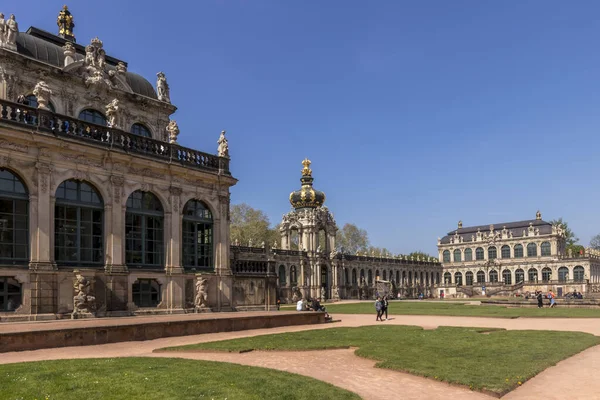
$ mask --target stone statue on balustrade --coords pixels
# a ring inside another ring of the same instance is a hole
[[[0,47],[4,47],[8,48],[12,50],[16,50],[16,40],[19,32],[18,24],[16,21],[15,17],[12,13],[7,21],[4,18],[4,14],[0,13]]]
[[[195,287],[196,287],[196,293],[194,302],[196,311],[206,308],[208,305],[208,280],[198,275]]]
[[[159,72],[158,74],[157,72],[157,90],[158,100],[170,103],[170,91],[169,86],[167,82],[165,74],[163,72]]]
[[[106,114],[108,126],[112,128],[118,128],[119,101],[117,99],[113,99],[107,106],[106,104]]]
[[[218,156],[220,157],[224,157],[229,158],[229,153],[228,142],[225,136],[226,131],[223,130],[221,133],[217,143],[218,143]]]
[[[74,272],[76,273],[74,284],[75,295],[73,299],[74,307],[71,317],[75,319],[82,316],[92,316],[96,308],[96,301],[95,296],[92,295],[91,282],[77,271]]]
[[[39,81],[36,85],[32,93],[36,96],[38,104],[38,109],[46,110],[50,110],[48,106],[52,93],[52,91],[46,83],[45,81]]]
[[[180,132],[176,121],[174,120],[170,120],[166,128],[166,130],[168,133],[168,142],[172,144],[176,144],[177,142],[177,138]]]

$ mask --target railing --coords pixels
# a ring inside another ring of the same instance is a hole
[[[266,275],[268,272],[268,265],[266,261],[255,261],[239,260],[235,260],[232,266],[232,271],[234,274],[253,275]]]
[[[229,159],[153,139],[144,137],[118,129],[94,124],[66,116],[4,100],[0,100],[0,121],[17,125],[33,128],[43,132],[51,133],[57,136],[73,138],[77,140],[102,146],[114,150],[143,155],[168,162],[176,162],[187,167],[215,171],[221,171],[225,174],[230,175],[229,166]]]
[[[336,256],[337,259],[341,259],[342,257],[346,260],[351,261],[378,262],[396,264],[415,265],[434,265],[438,266],[442,264],[437,261],[422,261],[405,259],[397,258],[391,258],[371,256],[361,256],[345,254],[338,253]]]
[[[307,252],[295,250],[294,250],[273,249],[272,248],[273,253],[277,255],[297,256],[306,256],[307,254]]]
[[[264,254],[266,253],[266,249],[262,247],[258,247],[238,246],[230,246],[231,251],[233,252],[250,253],[260,254]]]

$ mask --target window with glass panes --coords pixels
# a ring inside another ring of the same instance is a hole
[[[524,270],[522,269],[517,269],[515,272],[515,283],[519,283],[524,281],[525,275]]]
[[[546,267],[542,269],[542,281],[550,281],[552,272],[550,268]]]
[[[528,270],[528,280],[531,282],[536,282],[538,279],[538,270],[534,268],[532,268]]]
[[[214,270],[213,259],[213,220],[212,213],[203,202],[196,200],[191,200],[186,203],[183,213],[183,264],[185,268],[191,268],[207,270]]]
[[[279,268],[279,282],[280,286],[286,286],[287,282],[286,281],[286,275],[285,266],[281,265]]]
[[[70,180],[61,183],[56,191],[55,214],[55,261],[60,265],[102,265],[104,260],[103,237],[104,208],[103,201],[96,189],[86,182]]]
[[[290,281],[292,286],[295,286],[297,283],[297,275],[296,268],[295,266],[291,266],[290,269]],[[355,271],[354,273],[354,279],[355,277]]]
[[[458,272],[456,272],[454,276],[455,280],[455,284],[458,286],[461,286],[462,284],[462,273]]]
[[[498,281],[498,272],[494,270],[491,270],[489,273],[489,281],[493,283],[497,283]]]
[[[373,282],[373,277],[372,270],[369,269],[368,272],[368,283],[370,286]]]
[[[480,247],[476,249],[476,260],[484,260],[484,249]]]
[[[450,262],[450,251],[448,250],[444,250],[443,253],[443,262]]]
[[[78,119],[91,123],[99,125],[107,125],[106,121],[106,117],[101,113],[98,111],[91,109],[87,109],[80,112]]]
[[[483,271],[478,271],[476,275],[477,283],[485,283],[485,272]]]
[[[560,267],[558,270],[558,280],[562,282],[567,281],[569,277],[569,271],[567,267]]]
[[[132,294],[133,302],[139,307],[155,307],[159,304],[161,299],[160,292],[160,287],[159,283],[155,280],[151,279],[139,279],[133,284],[132,289]]]
[[[0,264],[9,265],[23,265],[28,263],[29,259],[29,253],[28,249],[29,239],[28,202],[29,196],[24,184],[15,174],[8,170],[2,169],[0,172]]]
[[[25,101],[23,104],[33,108],[38,108],[39,104],[39,103],[36,96],[32,94],[32,95],[27,96],[25,97]],[[55,108],[52,102],[48,102],[48,107],[50,111],[54,113],[55,112]]]
[[[551,244],[548,242],[543,242],[541,245],[541,256],[550,256],[551,254]]]
[[[164,217],[162,205],[156,196],[149,192],[135,191],[129,197],[127,202],[125,226],[126,256],[126,262],[128,266],[145,267],[160,267],[164,265],[163,249],[164,247],[163,237],[164,233]]]
[[[461,262],[461,251],[459,249],[455,249],[454,252],[453,256],[454,258],[454,262]]]
[[[446,272],[445,274],[444,272],[444,284],[450,284],[451,282],[451,278],[452,276],[450,272]]]
[[[497,251],[496,247],[492,246],[488,248],[488,259],[492,260],[497,258]]]
[[[357,285],[358,281],[357,283],[357,273],[355,269],[353,269],[352,272],[352,283],[353,285]]]
[[[503,282],[508,285],[512,284],[512,276],[510,271],[506,269],[502,271]]]
[[[465,278],[466,284],[467,286],[471,286],[473,285],[473,281],[474,275],[473,277],[473,272],[469,271],[467,273],[466,271]]]
[[[134,124],[133,124],[130,130],[131,133],[144,137],[151,138],[151,134],[149,130],[145,125],[138,123]]]
[[[464,257],[465,261],[472,261],[472,249],[468,248],[464,251]]]
[[[527,256],[530,257],[536,257],[537,255],[537,245],[534,243],[529,243],[527,246]]]
[[[508,258],[510,258],[510,247],[507,245],[505,245],[501,247],[501,256],[503,259]]]
[[[21,305],[22,299],[22,294],[21,285],[18,281],[11,277],[0,277],[0,312],[9,312],[14,311]]]
[[[514,246],[514,257],[517,258],[522,258],[524,254],[523,251],[523,246],[520,244],[518,244]]]
[[[583,266],[576,266],[575,268],[574,266],[573,273],[574,277],[572,278],[576,281],[580,281],[579,282],[584,280],[584,273],[585,271]]]

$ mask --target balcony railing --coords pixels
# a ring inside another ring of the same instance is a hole
[[[66,137],[130,154],[139,154],[170,163],[178,163],[186,167],[219,172],[230,175],[229,166],[229,159],[149,138],[144,137],[118,129],[94,124],[74,118],[0,99],[0,121],[6,123],[32,128],[42,132],[50,133],[60,137]]]
[[[428,266],[432,265],[439,266],[442,264],[438,261],[410,260],[411,259],[393,258],[372,256],[352,255],[348,254],[344,254],[338,253],[336,256],[337,259],[341,259],[342,257],[346,260],[351,261],[375,262],[379,262],[391,264],[418,265],[424,265]]]

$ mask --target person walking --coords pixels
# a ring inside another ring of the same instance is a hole
[[[388,300],[387,295],[383,297],[382,302],[382,317],[384,312],[385,314],[385,320],[388,320],[388,308],[389,304]]]
[[[556,304],[555,301],[555,296],[551,289],[548,294],[548,298],[550,299],[550,308],[554,308]]]
[[[377,299],[375,303],[375,308],[377,312],[376,322],[377,321],[384,321],[381,319],[382,313],[382,303],[381,298],[377,297]]]
[[[538,308],[543,308],[543,296],[541,291],[537,291],[536,294],[536,296],[538,304]]]

